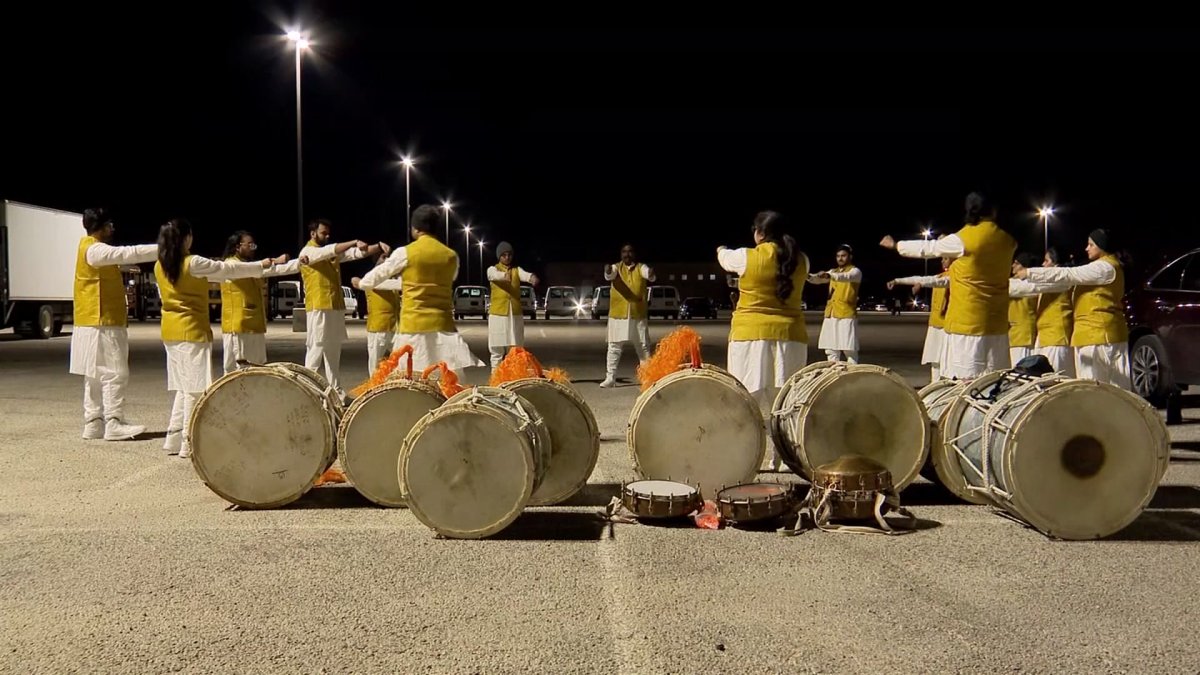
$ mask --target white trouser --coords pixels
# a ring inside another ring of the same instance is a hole
[[[498,367],[511,348],[511,346],[505,345],[503,346],[493,346],[489,347],[490,361],[490,367],[494,370]]]
[[[857,364],[859,361],[859,353],[857,350],[853,351],[847,350],[834,350],[826,349],[825,353],[828,361],[840,362],[844,359],[851,364]]]
[[[606,369],[606,374],[610,377],[614,377],[618,367],[623,351],[623,346],[627,342],[608,342]],[[649,344],[644,340],[640,336],[639,339],[628,342],[632,343],[640,361],[646,361],[649,357]]]
[[[72,368],[72,372],[84,375],[84,389],[83,414],[85,423],[100,419],[123,419],[124,390],[129,378],[127,333],[125,328],[107,328],[83,327],[81,339],[76,341],[73,335],[72,352],[73,367],[77,359],[80,363],[78,368]],[[77,342],[79,351],[90,352],[86,354],[76,354]]]
[[[267,363],[265,333],[223,333],[222,337],[223,357],[223,373],[228,374],[238,369],[237,360],[243,360],[253,364],[263,364]]]
[[[1050,363],[1055,372],[1061,373],[1074,378],[1076,374],[1075,359],[1072,347],[1068,346],[1039,346],[1034,352],[1046,357]]]
[[[170,450],[178,451],[180,441],[184,445],[190,445],[190,433],[189,428],[191,417],[197,401],[201,394],[200,392],[175,391],[172,409],[168,425],[167,438],[163,448]]]
[[[1111,384],[1127,390],[1131,389],[1130,369],[1128,347],[1124,342],[1096,345],[1082,346],[1075,348],[1077,376],[1082,379],[1090,379]]]
[[[175,394],[163,449],[174,452],[190,445],[190,435],[189,426],[193,410],[200,396],[212,384],[211,359],[211,346],[208,342],[198,343],[172,341],[163,343],[167,354],[167,389]]]
[[[321,372],[323,364],[325,378],[338,394],[344,398],[345,394],[340,385],[339,379],[340,371],[340,359],[342,345],[340,341],[334,342],[328,340],[319,344],[312,344],[307,346],[305,358],[305,367],[317,372]]]
[[[1009,350],[1011,367],[1015,367],[1019,361],[1033,354],[1032,348],[1027,346],[1019,347],[1014,347],[1010,346]]]
[[[940,370],[939,366],[935,364],[931,366],[931,382],[937,382],[940,378]]]
[[[380,362],[385,359],[391,354],[395,335],[394,331],[387,331],[385,332],[367,332],[367,339],[368,361],[368,377],[373,376]]]

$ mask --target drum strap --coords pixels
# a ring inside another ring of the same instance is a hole
[[[810,489],[808,495],[798,508],[796,521],[792,528],[781,528],[776,532],[785,536],[793,536],[802,532],[804,528],[804,519],[807,514],[812,522],[812,526],[825,532],[897,535],[909,533],[915,530],[916,518],[911,512],[901,506],[898,496],[893,490],[879,491],[875,494],[874,515],[879,527],[833,524],[829,522],[832,509],[830,499],[833,493],[822,489],[820,502],[813,504],[817,490]],[[883,517],[883,508],[885,504],[891,506],[896,513],[906,518],[907,522],[894,526]]]
[[[635,515],[625,507],[620,497],[613,497],[603,511],[596,512],[597,517],[604,521],[608,522],[628,524],[637,524],[638,521]]]

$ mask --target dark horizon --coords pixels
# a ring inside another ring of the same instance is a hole
[[[915,239],[926,225],[938,232],[956,231],[963,197],[974,188],[992,193],[1024,250],[1042,251],[1042,230],[1034,208],[1051,199],[1059,210],[1051,226],[1051,243],[1080,257],[1088,230],[1114,227],[1142,266],[1195,246],[1195,215],[1175,203],[1196,183],[1198,138],[1185,85],[1196,53],[1172,35],[997,34],[976,42],[951,33],[789,35],[644,33],[610,34],[429,28],[401,41],[392,34],[400,9],[328,10],[309,13],[316,51],[303,64],[305,216],[332,219],[336,238],[403,243],[404,184],[397,154],[413,150],[421,162],[414,177],[413,206],[451,196],[489,242],[510,241],[522,265],[536,270],[549,261],[615,261],[622,242],[633,242],[646,262],[710,260],[717,245],[748,246],[753,214],[771,208],[791,217],[795,235],[817,269],[830,268],[837,243],[852,243],[870,284],[922,270],[921,261],[902,261],[876,245],[883,234]],[[293,54],[281,36],[288,14],[250,6],[201,12],[142,11],[139,25],[120,15],[19,18],[2,49],[8,86],[0,198],[74,211],[103,204],[114,214],[122,243],[147,241],[169,217],[188,217],[198,229],[196,252],[216,256],[226,235],[239,228],[255,232],[262,255],[297,252]],[[451,244],[462,251],[462,234],[456,225]]]

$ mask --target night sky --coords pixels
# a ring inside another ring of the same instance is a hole
[[[413,151],[421,163],[414,178],[414,205],[451,196],[488,241],[510,240],[527,268],[553,260],[614,260],[623,241],[633,241],[646,262],[709,260],[717,244],[746,245],[753,213],[770,207],[792,217],[797,238],[818,269],[832,266],[834,244],[851,242],[869,281],[920,271],[921,263],[900,261],[876,245],[883,234],[914,238],[925,224],[940,232],[956,230],[963,197],[972,188],[992,193],[1027,250],[1042,250],[1035,204],[1053,198],[1062,216],[1052,223],[1052,242],[1082,254],[1085,233],[1097,225],[1120,229],[1140,265],[1196,245],[1199,127],[1193,103],[1195,43],[1181,35],[898,31],[891,35],[785,32],[577,31],[559,15],[555,30],[407,16],[404,3],[369,10],[335,2],[304,9],[234,2],[217,9],[11,16],[0,47],[4,82],[0,197],[74,211],[98,204],[112,209],[122,243],[151,239],[167,217],[188,217],[199,231],[195,252],[215,255],[228,232],[244,227],[257,234],[262,254],[297,251],[293,55],[280,33],[302,15],[316,43],[303,68],[305,216],[332,219],[336,238],[403,241],[404,190],[398,152]]]

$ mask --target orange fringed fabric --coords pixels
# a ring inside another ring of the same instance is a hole
[[[459,382],[457,375],[450,369],[445,362],[440,362],[426,368],[421,375],[422,379],[428,380],[433,372],[440,370],[441,374],[437,382],[443,395],[449,398],[466,389]]]
[[[643,391],[649,388],[660,379],[676,371],[684,361],[689,359],[694,367],[699,367],[702,363],[700,357],[700,337],[692,328],[685,326],[670,333],[659,342],[652,356],[637,369],[637,375]]]
[[[346,483],[347,481],[346,477],[343,471],[339,469],[331,467],[322,474],[314,484],[314,487],[329,484]]]
[[[538,359],[529,351],[521,347],[514,347],[492,373],[489,383],[490,386],[498,386],[506,382],[529,378],[543,378],[566,384],[571,383],[568,373],[560,368],[552,368],[545,371]]]
[[[351,396],[357,397],[374,387],[385,382],[398,366],[400,359],[407,355],[408,359],[406,377],[411,380],[413,374],[412,363],[412,355],[413,349],[411,345],[406,345],[392,353],[378,365],[374,373],[368,380],[351,390]]]

